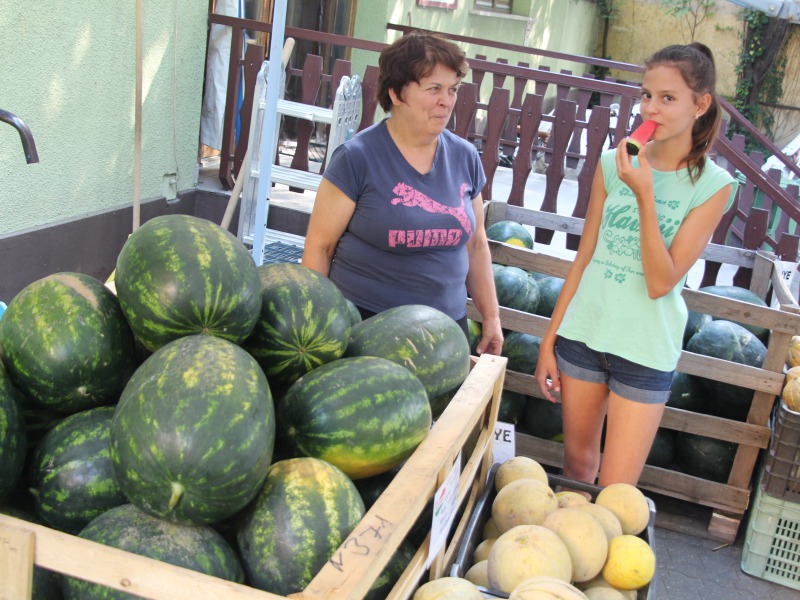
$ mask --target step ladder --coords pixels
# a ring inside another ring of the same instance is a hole
[[[252,248],[253,257],[258,265],[263,264],[265,248],[277,242],[302,246],[305,238],[266,228],[270,193],[272,182],[315,192],[319,187],[322,177],[319,173],[308,172],[280,165],[263,162],[273,160],[277,149],[277,134],[282,114],[330,126],[325,157],[330,157],[337,146],[354,135],[360,123],[362,106],[361,80],[357,75],[342,77],[336,92],[332,108],[314,106],[284,99],[285,83],[285,73],[282,69],[275,111],[269,109],[268,88],[269,61],[264,61],[257,77],[248,144],[250,151],[249,161],[242,165],[244,177],[239,224],[239,238]],[[264,134],[270,127],[274,134],[271,140],[267,140]],[[266,176],[261,171],[265,163],[270,169]],[[260,230],[264,242],[259,245],[257,234]],[[259,202],[263,202],[263,210],[259,211]],[[267,118],[275,120],[271,123],[265,122]],[[264,197],[259,197],[259,189]]]

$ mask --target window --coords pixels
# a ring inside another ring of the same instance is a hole
[[[512,0],[475,0],[475,9],[487,9],[502,12],[511,13],[512,5]]]

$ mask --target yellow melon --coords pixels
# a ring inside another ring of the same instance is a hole
[[[481,541],[476,547],[473,554],[473,562],[479,562],[488,558],[489,551],[491,550],[491,546],[496,542],[496,538],[488,538]]]
[[[800,365],[792,367],[787,370],[785,374],[785,384],[786,384],[795,379],[800,377]]]
[[[612,587],[598,587],[600,586],[586,589],[584,593],[588,600],[627,600],[627,596],[624,595],[624,592],[617,590]]]
[[[790,410],[797,412],[800,412],[800,378],[794,378],[789,381],[787,377],[787,381],[784,386],[782,391],[781,398]]]
[[[546,472],[542,466],[532,458],[524,456],[514,456],[501,464],[498,468],[495,474],[495,488],[498,492],[506,485],[512,481],[523,478],[530,478],[538,480],[548,485],[548,477]]]
[[[557,533],[569,551],[572,567],[572,581],[579,582],[590,580],[600,573],[605,563],[608,552],[608,541],[605,531],[597,519],[587,512],[574,507],[566,507],[550,512],[541,525]]]
[[[609,599],[618,600],[637,600],[637,592],[634,590],[622,590],[615,588],[604,579],[602,573],[588,582],[576,583],[576,587],[582,590],[587,597],[593,600],[603,600],[603,596],[600,590],[605,589],[611,590]],[[613,594],[617,594],[615,597]]]
[[[594,503],[588,503],[574,507],[580,510],[584,511],[596,518],[603,528],[605,532],[608,541],[623,533],[621,525],[615,514],[605,507]]]
[[[585,594],[573,585],[555,578],[543,576],[537,576],[523,581],[515,587],[509,596],[509,600],[586,600]]]
[[[489,588],[488,573],[488,560],[483,560],[473,564],[464,575],[464,578],[477,586]]]
[[[627,483],[614,483],[603,488],[595,499],[595,504],[604,506],[614,513],[621,525],[623,534],[637,535],[645,529],[650,517],[649,505],[645,496],[638,488]]]
[[[572,566],[568,549],[556,533],[544,527],[536,525],[522,525],[513,528],[500,536],[491,549],[488,560],[487,571],[490,587],[509,593],[521,582],[532,577],[541,576],[555,577],[569,583],[572,573]]]
[[[497,527],[493,519],[489,517],[483,527],[482,532],[482,539],[497,538],[501,533]]]
[[[418,588],[413,597],[413,600],[483,600],[483,595],[474,584],[464,578],[450,577],[444,577],[439,579],[435,579],[427,582]]]
[[[611,586],[623,590],[636,590],[649,583],[655,574],[656,561],[654,552],[647,542],[634,535],[624,534],[615,538],[609,543],[608,558],[602,572],[604,578]]]
[[[787,363],[790,368],[797,366],[800,366],[800,335],[794,335],[790,340],[788,348],[787,357]]]

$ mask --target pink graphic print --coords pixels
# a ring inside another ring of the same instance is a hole
[[[450,215],[456,219],[464,230],[454,229],[435,229],[411,231],[389,230],[389,243],[390,247],[405,245],[410,247],[433,246],[452,246],[458,244],[464,231],[468,236],[472,234],[472,227],[466,209],[465,193],[469,187],[467,183],[462,183],[460,189],[460,204],[456,207],[447,206],[429,197],[401,181],[392,191],[399,196],[391,200],[392,205],[402,205],[408,207],[418,207],[430,213]]]

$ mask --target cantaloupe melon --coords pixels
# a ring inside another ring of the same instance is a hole
[[[470,567],[464,575],[464,578],[477,586],[488,588],[489,587],[488,574],[488,560],[481,560],[483,561],[476,562]]]
[[[477,545],[473,554],[473,561],[474,563],[482,561],[487,559],[492,546],[495,542],[497,538],[488,538],[483,540]]]
[[[418,588],[413,597],[413,600],[483,600],[483,595],[474,584],[464,578],[450,577],[444,577],[426,582]]]
[[[543,576],[538,576],[523,581],[514,588],[509,596],[509,600],[586,600],[585,594],[573,585],[555,578]]]
[[[587,504],[579,505],[575,507],[586,512],[595,517],[604,529],[608,541],[619,535],[622,535],[622,527],[616,515],[607,508],[598,504],[588,503]]]
[[[548,477],[546,472],[542,466],[532,458],[524,456],[514,456],[501,464],[498,468],[495,474],[495,488],[498,492],[506,485],[512,481],[523,478],[530,478],[538,480],[548,485]]]
[[[572,567],[572,581],[580,582],[590,580],[600,573],[605,563],[608,552],[608,542],[605,531],[598,521],[591,514],[576,507],[567,507],[554,510],[545,517],[542,526],[552,530],[560,537],[569,551]]]
[[[601,490],[595,500],[595,504],[604,506],[616,515],[622,527],[623,534],[637,535],[645,529],[650,517],[649,505],[645,496],[639,489],[629,483],[615,483],[607,486]]]
[[[558,508],[558,502],[552,489],[546,484],[534,479],[517,479],[504,486],[497,494],[493,502],[491,514],[498,529],[503,533],[518,525],[540,525],[548,513]]]
[[[520,582],[531,577],[542,576],[554,577],[569,583],[572,573],[572,566],[568,549],[556,533],[540,525],[522,525],[513,528],[500,536],[491,549],[488,560],[487,571],[491,588],[510,593]]]

